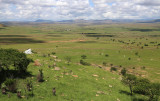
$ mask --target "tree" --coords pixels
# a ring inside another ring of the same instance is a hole
[[[129,74],[125,74],[127,75],[123,77],[122,82],[123,83],[126,85],[128,85],[130,90],[131,95],[133,95],[133,86],[135,86],[136,82],[136,76]]]
[[[152,83],[147,79],[141,78],[136,81],[136,86],[135,86],[133,91],[136,93],[145,95],[149,96],[149,101],[154,101],[152,100],[157,101],[158,101],[160,94],[160,84],[158,83]]]
[[[27,58],[26,54],[23,53],[18,51],[19,50],[13,49],[0,49],[0,69],[3,70],[8,69],[8,71],[10,66],[14,66],[16,70],[18,70],[20,72],[26,72],[28,66],[30,62],[34,61],[33,60],[29,58]]]

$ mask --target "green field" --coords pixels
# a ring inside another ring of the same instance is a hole
[[[31,76],[26,77],[32,79],[34,88],[34,97],[24,98],[19,100],[40,101],[143,101],[148,99],[148,97],[136,94],[133,96],[128,95],[129,91],[129,88],[121,83],[121,78],[120,71],[122,68],[126,68],[128,73],[134,74],[138,77],[146,78],[153,82],[160,82],[160,23],[149,24],[137,23],[131,24],[103,24],[99,25],[89,24],[49,24],[27,25],[20,25],[4,27],[0,27],[0,48],[12,48],[17,49],[23,52],[30,47],[36,54],[26,55],[31,58],[35,61],[38,60],[41,66],[35,66],[33,62],[29,65],[28,70],[31,74]],[[12,95],[9,99],[7,95],[0,94],[0,101],[14,101],[18,100],[17,95],[10,93]],[[36,77],[39,69],[43,69],[44,77],[45,82],[39,83],[36,81]],[[91,66],[84,66],[79,64],[81,59],[81,55],[86,55],[87,57],[85,61],[91,64]],[[26,95],[23,90],[23,83],[24,79],[19,79],[19,89],[22,89],[22,94]],[[56,71],[52,68],[47,68],[55,63],[61,70]],[[51,52],[55,52],[57,57],[59,61],[54,61],[54,58],[47,55],[53,53]],[[57,96],[52,96],[52,87],[56,87],[57,92]],[[111,65],[117,68],[117,71],[110,72]],[[65,57],[71,57],[71,62],[68,66],[66,58]],[[103,62],[107,62],[107,66],[103,66]]]

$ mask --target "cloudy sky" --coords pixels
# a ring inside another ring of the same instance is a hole
[[[90,19],[155,19],[160,18],[160,0],[0,0],[0,21],[33,21],[39,19],[51,20],[55,21],[60,20],[81,19],[89,20]]]

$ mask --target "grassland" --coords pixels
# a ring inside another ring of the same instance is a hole
[[[30,48],[38,54],[27,55],[31,58],[40,62],[41,66],[34,66],[34,63],[31,63],[28,68],[28,71],[32,73],[30,77],[33,81],[34,85],[34,97],[29,98],[28,100],[34,101],[40,100],[43,101],[86,101],[133,101],[144,100],[148,98],[140,95],[128,96],[129,89],[121,83],[121,75],[119,75],[119,71],[123,68],[127,68],[128,73],[131,73],[141,77],[147,78],[153,82],[160,82],[160,42],[160,24],[145,24],[138,23],[134,24],[109,24],[103,25],[81,24],[48,24],[30,25],[14,26],[4,27],[0,27],[0,48],[14,48],[23,51]],[[55,54],[61,61],[55,63],[60,69],[60,71],[55,71],[54,68],[47,68],[55,62],[53,57],[48,57],[47,55],[53,52],[57,53]],[[35,80],[39,69],[43,69],[45,82],[39,83]],[[0,95],[0,100],[10,101],[14,101],[18,99],[15,94],[11,94],[11,98],[9,98],[5,95]],[[85,66],[78,64],[81,59],[81,55],[85,55],[88,57],[84,60],[92,65],[90,66]],[[51,91],[54,86],[57,90],[57,96],[53,96]],[[111,64],[119,70],[115,72],[110,72]],[[19,88],[23,90],[23,79],[19,79]],[[71,61],[70,65],[67,64],[65,57],[67,56],[71,57]],[[107,62],[107,66],[103,66],[103,62]],[[27,100],[26,98],[20,100]]]

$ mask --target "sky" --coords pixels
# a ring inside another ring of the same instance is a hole
[[[114,19],[156,19],[160,18],[160,0],[0,0],[0,21],[34,21],[38,19],[53,20],[53,21],[68,20],[84,19],[85,20],[93,20]]]

